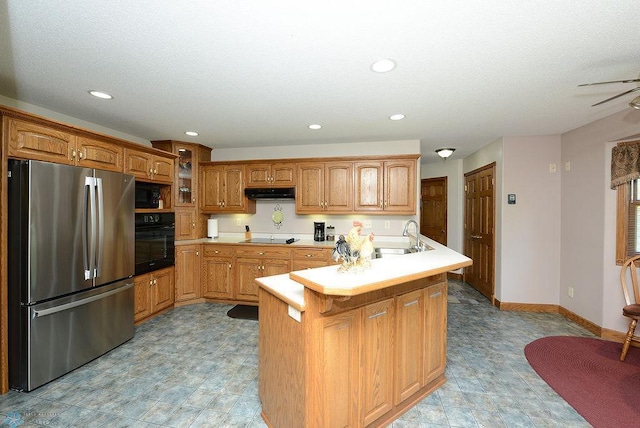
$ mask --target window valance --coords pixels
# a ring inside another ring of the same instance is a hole
[[[612,149],[611,174],[611,188],[614,189],[620,185],[631,181],[640,178],[640,141],[630,142],[620,143]]]

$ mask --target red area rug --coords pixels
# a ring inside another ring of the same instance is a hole
[[[594,427],[607,427],[640,426],[640,349],[631,347],[624,362],[619,361],[622,344],[593,338],[554,336],[536,340],[526,346],[524,352],[530,364],[541,377],[580,414]]]

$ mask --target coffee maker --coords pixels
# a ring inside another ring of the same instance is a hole
[[[314,241],[325,241],[325,223],[323,222],[314,222]]]

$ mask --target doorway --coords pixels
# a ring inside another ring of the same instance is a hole
[[[436,178],[421,179],[421,201],[420,224],[420,233],[425,236],[443,245],[447,246],[447,177],[440,177]]]
[[[473,260],[473,265],[464,269],[464,281],[471,285],[495,304],[495,200],[495,163],[493,163],[465,174],[464,250],[464,254]]]

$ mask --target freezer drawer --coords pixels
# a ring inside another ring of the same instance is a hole
[[[10,363],[10,386],[15,389],[30,391],[96,358],[132,338],[134,333],[133,313],[134,297],[133,281],[130,279],[46,303],[21,308],[21,318],[22,334],[12,331],[13,345],[18,347],[20,351]],[[15,342],[17,333],[20,338],[19,343]]]

